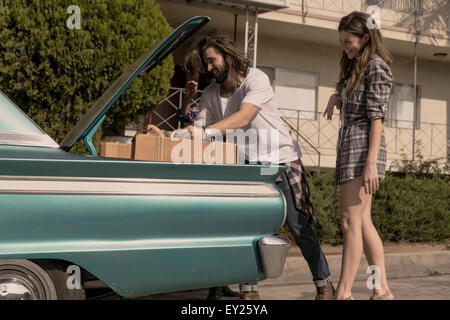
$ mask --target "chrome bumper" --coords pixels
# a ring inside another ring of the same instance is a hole
[[[290,241],[284,238],[276,236],[272,236],[270,237],[264,237],[259,240],[258,243],[259,250],[262,262],[263,270],[267,278],[276,278],[280,276],[282,272],[285,262],[288,251],[291,246]]]

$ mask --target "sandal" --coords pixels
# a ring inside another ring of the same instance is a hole
[[[351,294],[344,299],[342,300],[355,300],[352,294]],[[333,295],[333,299],[336,300],[337,300],[337,299],[336,295]]]
[[[370,296],[370,300],[394,300],[392,299],[387,299],[388,297],[392,295],[393,297],[393,295],[391,291],[387,291],[387,292],[381,295],[377,296]]]

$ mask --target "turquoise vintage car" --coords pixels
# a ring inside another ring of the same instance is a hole
[[[105,286],[124,298],[138,297],[151,294],[217,286],[259,280],[280,276],[289,242],[274,236],[274,232],[283,224],[286,215],[284,198],[273,182],[284,167],[277,167],[273,175],[260,175],[260,165],[181,164],[106,158],[98,157],[90,139],[100,125],[107,111],[121,94],[142,71],[151,69],[209,21],[209,17],[196,17],[184,23],[159,44],[139,58],[100,98],[59,145],[44,132],[1,92],[0,101],[0,299],[85,299],[88,292]],[[84,156],[67,153],[78,140],[83,140],[91,155]]]

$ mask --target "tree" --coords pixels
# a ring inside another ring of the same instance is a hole
[[[60,0],[45,1],[31,0],[2,0],[0,4],[0,89],[7,95],[44,130],[59,143],[62,139],[109,86],[141,55],[167,35],[171,29],[154,0],[111,0],[107,1],[95,0],[80,0],[76,2],[81,14],[80,29],[70,29],[66,23],[74,12],[66,13],[74,1]],[[173,59],[169,57],[158,67],[151,72],[139,76],[109,111],[103,127],[122,128],[126,123],[151,110],[167,93],[173,71]]]

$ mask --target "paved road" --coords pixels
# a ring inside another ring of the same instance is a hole
[[[449,245],[398,245],[385,247],[385,259],[389,285],[397,300],[450,300],[450,256]],[[287,259],[282,275],[278,278],[265,280],[259,283],[261,298],[269,300],[312,300],[315,296],[315,288],[312,282],[312,277],[307,264],[298,249],[292,248]],[[138,299],[151,300],[205,300],[208,294],[208,289],[202,289],[147,296]],[[367,300],[372,293],[367,287],[366,282],[369,275],[365,272],[368,266],[366,259],[362,256],[360,266],[353,287],[353,295],[356,299]],[[333,247],[325,246],[324,251],[326,255],[333,281],[336,287],[340,272],[342,247]],[[108,296],[107,299],[124,299],[117,296]],[[232,289],[238,291],[238,286],[233,284]],[[224,298],[230,300],[237,298]]]
[[[389,279],[389,285],[397,300],[450,300],[450,275],[436,275],[423,277],[396,279]],[[312,300],[315,296],[315,288],[311,285],[307,284],[291,285],[265,285],[262,283],[260,287],[261,299],[278,300]],[[366,281],[355,281],[352,292],[355,299],[360,300],[368,300],[372,292],[366,285]]]
[[[391,289],[394,293],[397,300],[450,300],[450,275],[435,275],[421,277],[394,279],[390,279],[389,282]],[[312,284],[282,284],[284,283],[265,285],[263,280],[260,284],[260,295],[262,299],[271,300],[313,300],[315,296],[315,289]],[[145,300],[205,300],[208,294],[208,289],[197,290],[185,291],[147,296],[138,299]],[[368,300],[371,292],[366,286],[366,281],[359,280],[354,282],[353,291],[353,296],[358,300]],[[117,296],[107,298],[110,299],[124,299]],[[233,284],[232,289],[238,290],[238,286]],[[223,298],[226,300],[235,300],[235,298]]]

